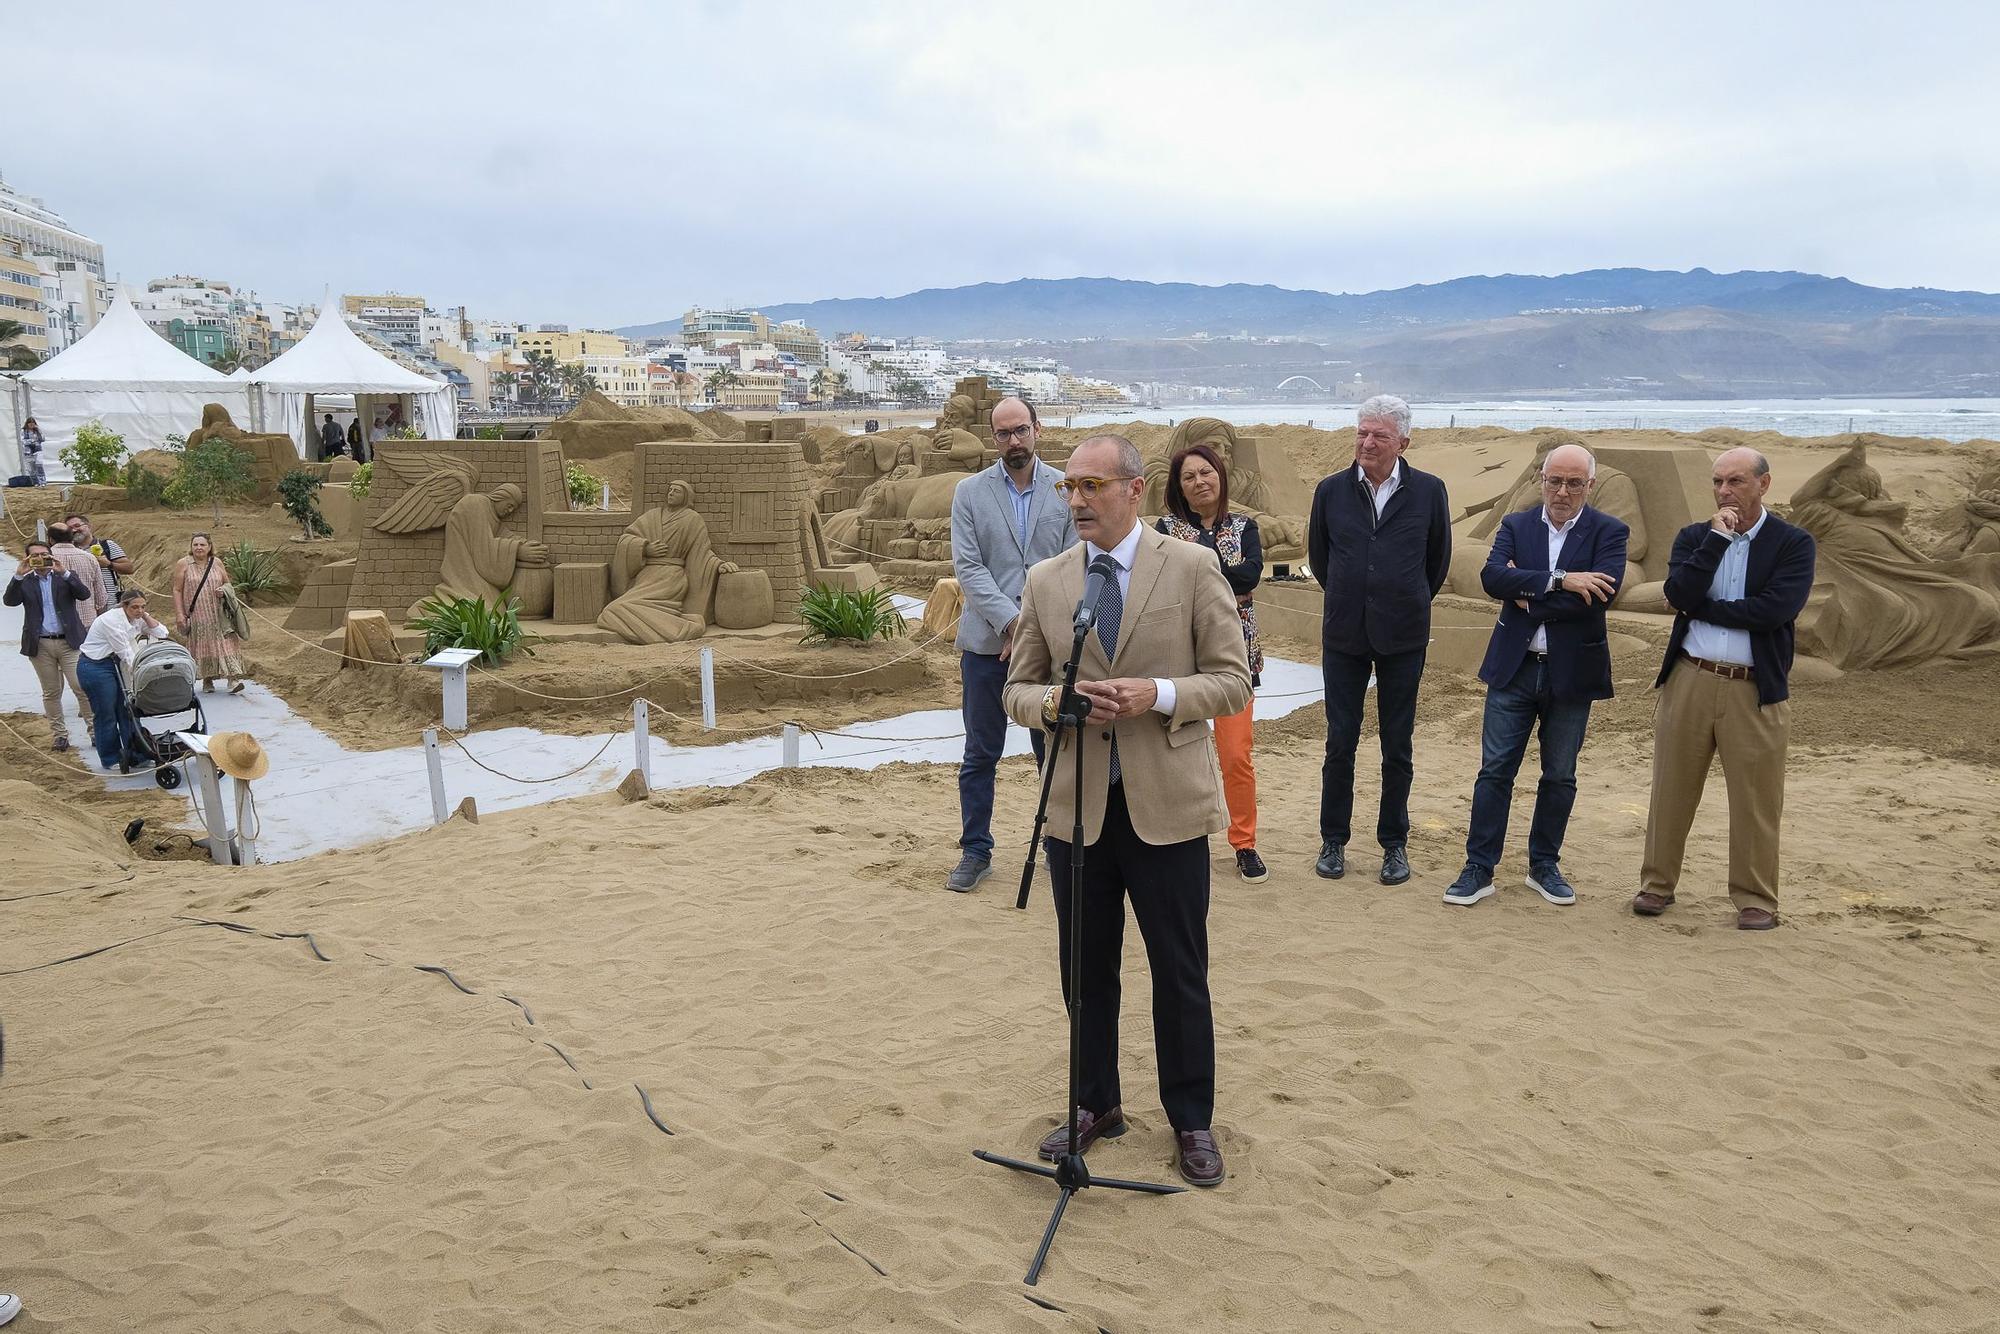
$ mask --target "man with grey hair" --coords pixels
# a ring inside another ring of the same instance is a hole
[[[1002,699],[1022,590],[1029,567],[1068,548],[1077,540],[1068,508],[1053,489],[1063,475],[1037,457],[1038,417],[1032,405],[1017,397],[1005,397],[992,410],[992,431],[1000,460],[956,485],[952,499],[951,539],[954,570],[964,600],[957,636],[962,678],[962,716],[965,740],[959,778],[961,816],[960,861],[947,875],[946,888],[961,893],[973,891],[990,873],[993,844],[991,825],[997,764],[1004,749],[1008,722]],[[1039,730],[1029,734],[1038,766],[1044,749]]]
[[[1565,444],[1550,451],[1539,470],[1543,504],[1502,518],[1482,573],[1482,586],[1502,605],[1479,676],[1488,686],[1483,715],[1481,768],[1475,784],[1463,871],[1442,897],[1447,905],[1470,906],[1495,893],[1494,875],[1505,840],[1513,784],[1532,734],[1539,723],[1541,773],[1528,840],[1528,886],[1556,906],[1571,906],[1577,896],[1559,867],[1561,847],[1577,793],[1576,768],[1593,701],[1613,695],[1605,612],[1625,576],[1629,530],[1622,521],[1585,504],[1596,476],[1595,458],[1581,445]]]
[[[1441,479],[1410,467],[1402,457],[1410,442],[1410,408],[1402,399],[1382,394],[1366,400],[1358,410],[1355,464],[1320,481],[1309,516],[1308,555],[1311,571],[1323,588],[1322,655],[1327,735],[1320,808],[1321,851],[1314,870],[1323,878],[1338,879],[1345,875],[1345,846],[1350,838],[1355,761],[1368,685],[1375,680],[1382,763],[1382,787],[1376,833],[1384,853],[1379,879],[1385,885],[1401,884],[1411,878],[1406,849],[1409,827],[1408,798],[1413,780],[1413,735],[1418,691],[1430,636],[1430,604],[1449,574],[1451,542],[1449,498]]]
[[[1681,530],[1674,541],[1664,595],[1677,612],[1669,645],[1658,677],[1652,790],[1639,892],[1631,904],[1636,915],[1659,916],[1674,902],[1688,836],[1713,758],[1721,761],[1729,797],[1729,889],[1740,930],[1765,930],[1776,926],[1779,843],[1789,731],[1788,677],[1794,654],[1794,623],[1812,591],[1817,549],[1810,533],[1771,514],[1762,504],[1771,484],[1769,462],[1756,450],[1736,447],[1717,457],[1711,474],[1718,513]]]

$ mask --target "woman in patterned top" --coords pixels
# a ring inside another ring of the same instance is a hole
[[[1197,444],[1173,454],[1164,491],[1168,513],[1157,521],[1158,530],[1168,536],[1199,543],[1215,551],[1225,576],[1236,595],[1248,653],[1253,685],[1261,684],[1262,655],[1251,594],[1263,575],[1262,544],[1257,522],[1246,515],[1229,513],[1227,467],[1207,444]],[[1254,697],[1239,714],[1214,719],[1214,732],[1230,820],[1228,834],[1242,880],[1256,884],[1268,878],[1267,870],[1256,850],[1256,786],[1252,755]]]

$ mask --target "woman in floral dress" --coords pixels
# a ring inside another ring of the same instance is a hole
[[[215,556],[208,534],[198,533],[191,538],[190,554],[177,563],[173,583],[177,631],[185,638],[195,658],[204,692],[212,691],[215,677],[223,677],[230,693],[242,692],[245,674],[239,641],[230,633],[221,607],[221,590],[231,582],[223,562]]]

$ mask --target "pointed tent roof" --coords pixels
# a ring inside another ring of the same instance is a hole
[[[225,376],[177,348],[145,323],[122,289],[101,320],[76,343],[48,361],[24,373],[21,378],[33,387],[86,391],[99,390],[195,389],[228,383]]]
[[[252,379],[252,372],[246,368],[239,366],[225,377],[230,381],[247,381]]]
[[[334,302],[325,302],[313,328],[299,343],[250,376],[252,382],[274,391],[293,393],[426,394],[447,388],[444,384],[404,368],[367,345],[347,325]]]

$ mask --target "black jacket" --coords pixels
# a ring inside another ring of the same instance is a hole
[[[1761,706],[1788,699],[1788,674],[1794,658],[1795,621],[1812,591],[1816,560],[1816,544],[1810,533],[1769,513],[1750,548],[1743,599],[1718,601],[1708,595],[1728,541],[1704,521],[1683,528],[1674,541],[1665,588],[1666,599],[1677,610],[1670,643],[1655,685],[1663,685],[1679,657],[1692,619],[1699,619],[1721,627],[1749,631],[1754,675]]]
[[[1481,578],[1484,589],[1503,604],[1479,676],[1489,686],[1505,686],[1521,668],[1537,626],[1546,626],[1548,680],[1552,698],[1571,700],[1603,700],[1613,696],[1612,664],[1608,646],[1605,602],[1547,586],[1553,568],[1549,554],[1550,538],[1542,506],[1505,516],[1498,528]],[[1588,506],[1581,510],[1564,542],[1559,564],[1567,571],[1596,571],[1622,587],[1627,561],[1629,527],[1618,519]],[[1515,605],[1516,598],[1528,601],[1526,611]]]
[[[56,603],[57,618],[66,642],[72,649],[81,647],[86,633],[76,609],[76,603],[90,603],[94,591],[77,575],[59,568],[51,572],[50,588]],[[43,611],[40,579],[32,574],[12,576],[0,600],[7,606],[22,606],[24,610],[21,651],[24,656],[35,657],[41,635]]]
[[[1449,502],[1444,482],[1399,460],[1400,482],[1378,521],[1371,495],[1351,464],[1321,480],[1315,492],[1309,523],[1308,561],[1324,592],[1322,648],[1352,655],[1403,653],[1426,647],[1430,637],[1430,604],[1448,577],[1451,546]]]

